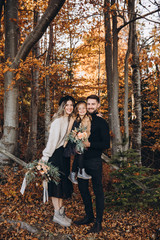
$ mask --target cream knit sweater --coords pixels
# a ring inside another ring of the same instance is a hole
[[[49,158],[50,157],[51,157],[55,150],[64,145],[65,137],[67,132],[68,124],[68,118],[67,116],[63,116],[61,117],[56,119],[52,122],[50,127],[48,141],[46,147],[43,151],[42,154],[43,154],[42,159],[43,161],[47,162]]]

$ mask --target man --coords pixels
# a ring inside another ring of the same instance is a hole
[[[92,118],[91,127],[91,134],[89,138],[88,142],[86,142],[87,151],[85,151],[84,157],[84,161],[85,167],[87,174],[92,175],[92,183],[94,192],[96,199],[96,220],[93,226],[88,233],[92,232],[94,233],[98,233],[101,231],[102,227],[101,223],[102,221],[104,206],[104,196],[102,182],[102,162],[101,155],[104,149],[109,148],[110,144],[109,128],[107,122],[102,118],[97,115],[97,111],[100,106],[100,101],[98,96],[94,95],[87,96],[87,111],[91,114]],[[85,207],[86,216],[78,221],[75,221],[75,224],[79,225],[88,224],[94,222],[94,217],[92,204],[91,197],[89,190],[89,181],[84,179],[78,178],[78,184],[79,188]]]

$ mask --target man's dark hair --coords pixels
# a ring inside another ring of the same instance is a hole
[[[89,99],[95,99],[99,104],[100,102],[100,98],[96,95],[91,95],[87,97],[87,101]]]

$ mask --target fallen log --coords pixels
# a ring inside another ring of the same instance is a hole
[[[108,163],[113,169],[118,170],[119,168],[117,166],[110,163],[111,160],[106,154],[102,153],[101,157],[105,163]]]
[[[42,226],[39,225],[38,228],[35,227],[25,222],[21,221],[6,219],[4,217],[0,216],[0,223],[4,222],[4,223],[8,222],[9,223],[14,227],[12,228],[20,228],[26,230],[31,233],[34,234],[35,237],[38,237],[38,239],[42,239],[55,240],[72,240],[71,236],[68,234],[57,234],[57,236],[53,235],[54,234],[48,231],[42,230],[41,231]]]
[[[11,159],[24,167],[28,166],[27,165],[27,163],[26,163],[22,160],[10,153],[4,149],[0,148],[0,153],[1,153],[6,156],[10,158]]]
[[[33,227],[27,223],[26,222],[13,220],[5,219],[1,217],[0,218],[0,222],[4,222],[4,221],[9,223],[13,225],[13,227],[17,227],[17,225],[21,228],[30,232],[31,233],[38,233],[38,229],[37,229],[34,227]]]
[[[102,153],[101,157],[105,163],[108,163],[112,168],[113,169],[118,170],[119,168],[119,167],[115,165],[110,163],[110,159],[111,160],[108,156],[103,153]],[[149,191],[152,189],[147,188],[146,185],[145,185],[139,181],[134,179],[130,179],[133,183],[143,190],[145,191]],[[126,174],[124,174],[125,177],[130,177]]]

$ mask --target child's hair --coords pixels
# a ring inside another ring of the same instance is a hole
[[[81,104],[84,104],[86,106],[86,110],[87,110],[87,103],[84,101],[79,101],[78,103],[77,101],[74,111],[74,115],[76,116],[76,120],[77,122],[81,122],[85,117],[86,116],[88,116],[90,119],[91,121],[91,117],[90,114],[86,111],[86,113],[83,117],[83,119],[81,119],[79,115],[78,108]]]

